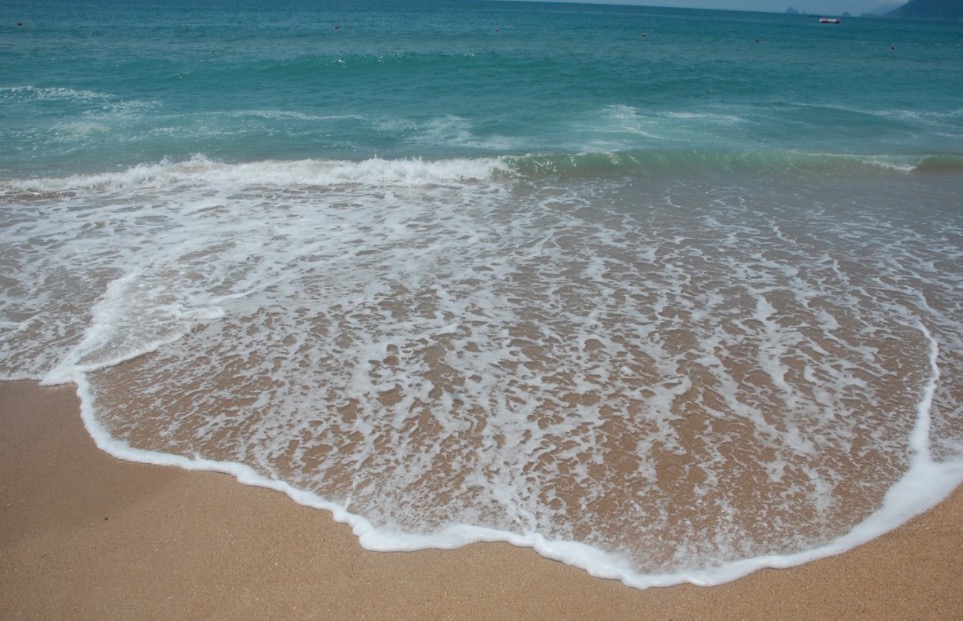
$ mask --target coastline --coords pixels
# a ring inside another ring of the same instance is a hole
[[[48,388],[26,381],[0,383],[0,615],[4,619],[200,618],[204,619],[447,618],[493,618],[812,619],[934,619],[963,618],[963,490],[958,489],[943,503],[892,532],[841,555],[782,570],[762,570],[718,587],[677,586],[639,591],[544,558],[531,550],[500,543],[475,544],[457,550],[384,553],[364,551],[347,525],[336,523],[329,513],[297,505],[280,492],[242,485],[227,475],[122,462],[98,450],[83,427],[74,386]]]

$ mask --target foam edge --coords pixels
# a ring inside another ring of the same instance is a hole
[[[882,506],[847,533],[818,548],[788,555],[770,555],[738,560],[706,569],[664,574],[641,574],[632,570],[625,559],[579,542],[548,540],[538,533],[520,534],[463,524],[450,526],[435,535],[414,535],[377,528],[366,518],[350,512],[347,507],[264,476],[244,464],[187,457],[138,449],[111,437],[95,418],[90,384],[82,373],[75,373],[69,380],[76,383],[83,423],[98,448],[120,460],[200,471],[220,472],[232,476],[241,484],[270,489],[283,493],[297,504],[329,511],[335,521],[349,525],[363,548],[372,551],[411,551],[425,549],[453,549],[477,542],[505,542],[517,547],[530,548],[543,557],[582,569],[594,577],[617,580],[632,588],[643,589],[688,583],[698,586],[714,586],[740,578],[761,569],[784,569],[843,553],[893,530],[946,499],[963,481],[963,460],[941,463],[932,461],[928,446],[929,414],[939,375],[937,363],[938,345],[924,325],[920,328],[930,343],[930,362],[933,373],[918,405],[917,420],[910,438],[911,463],[908,472],[887,491]]]

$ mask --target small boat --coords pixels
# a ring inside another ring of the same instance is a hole
[[[840,24],[841,22],[842,21],[838,18],[820,18],[818,23],[827,24]]]

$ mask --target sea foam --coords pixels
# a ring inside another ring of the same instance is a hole
[[[381,551],[453,546],[500,539],[637,587],[683,582],[715,584],[764,566],[787,566],[847,549],[890,529],[946,495],[961,479],[959,407],[951,398],[963,365],[959,299],[944,293],[960,286],[962,257],[936,194],[929,219],[905,214],[899,207],[912,179],[897,171],[862,169],[872,183],[832,176],[812,178],[834,193],[848,189],[854,201],[843,210],[820,207],[818,187],[798,188],[791,170],[762,186],[715,186],[715,172],[664,182],[630,166],[615,177],[538,171],[517,158],[220,163],[201,156],[107,174],[4,182],[5,258],[18,280],[3,293],[3,375],[78,384],[86,426],[102,448],[124,459],[227,472],[246,483],[271,487],[350,524],[363,546]],[[878,174],[899,180],[877,189]]]

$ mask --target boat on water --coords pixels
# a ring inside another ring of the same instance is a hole
[[[819,19],[819,23],[824,24],[840,24],[841,22],[842,21],[838,18],[826,18],[824,17]]]

